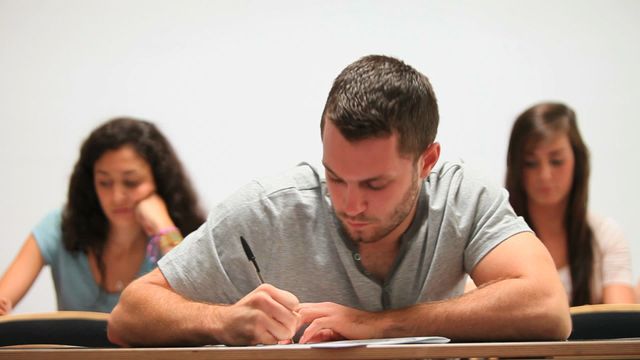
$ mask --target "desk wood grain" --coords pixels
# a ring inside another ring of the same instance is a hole
[[[242,360],[246,359],[269,360],[359,359],[427,359],[450,358],[535,358],[570,359],[640,359],[640,338],[631,340],[551,342],[464,343],[380,346],[344,349],[316,349],[253,347],[220,347],[107,349],[85,348],[0,348],[0,359],[58,359],[62,360],[91,359],[143,360],[150,359],[210,360],[221,359]]]

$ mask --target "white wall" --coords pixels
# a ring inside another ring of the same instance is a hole
[[[64,204],[68,178],[82,139],[99,123],[116,115],[132,115],[155,121],[172,141],[191,174],[207,208],[255,176],[279,172],[303,160],[319,160],[321,152],[318,123],[331,82],[343,67],[365,54],[378,53],[396,56],[430,76],[439,100],[442,117],[438,140],[443,144],[443,159],[462,159],[499,183],[503,182],[507,138],[513,118],[532,103],[547,99],[564,101],[576,109],[582,132],[593,154],[591,207],[618,220],[632,245],[634,261],[640,261],[640,228],[634,227],[640,195],[636,182],[640,176],[633,144],[639,129],[635,104],[640,100],[640,1],[340,1],[0,0],[0,225],[0,272],[6,269],[34,224],[48,211]],[[55,310],[54,292],[47,271],[19,306],[17,312]],[[640,267],[635,263],[634,272],[637,279]]]

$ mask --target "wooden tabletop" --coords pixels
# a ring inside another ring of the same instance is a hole
[[[475,343],[463,343],[379,346],[341,349],[315,349],[295,347],[271,347],[267,346],[255,347],[226,347],[154,348],[106,349],[61,347],[53,348],[38,347],[26,348],[0,348],[0,359],[59,359],[63,360],[86,359],[178,359],[182,360],[217,359],[249,359],[268,360],[283,359],[288,360],[301,359],[305,360],[322,359],[418,359],[441,358],[541,358],[568,359],[640,359],[640,339],[629,339],[625,340],[585,341],[533,342]]]

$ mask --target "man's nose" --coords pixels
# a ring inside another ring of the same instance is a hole
[[[356,185],[351,186],[347,186],[345,197],[345,213],[350,216],[356,216],[362,213],[366,208],[366,200],[363,191]]]

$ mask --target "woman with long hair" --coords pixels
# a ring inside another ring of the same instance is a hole
[[[117,118],[106,122],[94,130],[81,146],[80,155],[70,179],[67,201],[63,209],[52,212],[33,228],[19,253],[0,280],[0,315],[7,314],[25,295],[45,265],[50,265],[57,296],[58,310],[69,310],[110,312],[118,301],[120,293],[129,282],[151,270],[158,258],[180,242],[183,236],[193,231],[205,220],[189,179],[169,142],[153,123],[130,118]]]
[[[630,253],[628,244],[618,226],[611,220],[595,214],[588,209],[589,176],[590,171],[589,152],[579,132],[574,111],[563,103],[540,103],[524,111],[516,120],[513,126],[508,147],[506,186],[510,194],[510,201],[516,213],[524,218],[547,248],[552,256],[572,306],[602,303],[634,303],[635,299],[632,284]]]

